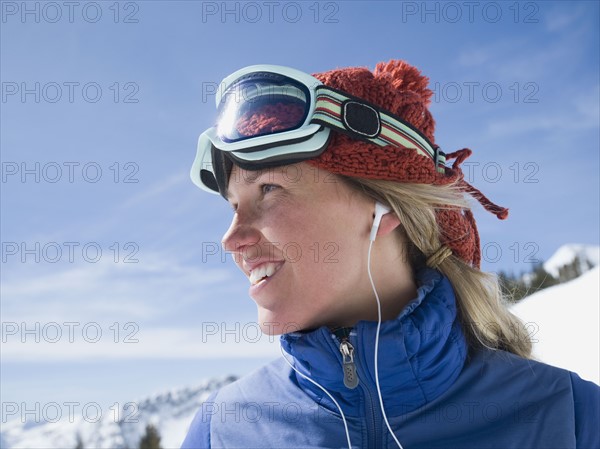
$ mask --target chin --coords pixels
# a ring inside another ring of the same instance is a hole
[[[307,326],[303,326],[297,321],[289,320],[270,311],[259,308],[258,315],[258,324],[263,334],[268,335],[279,335],[299,331],[305,328]]]

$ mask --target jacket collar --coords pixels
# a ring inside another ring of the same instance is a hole
[[[466,358],[467,346],[457,318],[455,296],[450,282],[436,270],[425,268],[417,273],[417,297],[411,301],[395,319],[382,322],[379,339],[378,373],[382,395],[387,411],[395,415],[411,411],[438,397],[450,387],[459,375]],[[369,321],[359,321],[350,332],[349,340],[355,350],[354,357],[359,379],[359,387],[352,389],[347,388],[343,383],[342,356],[340,349],[340,340],[325,326],[309,332],[296,332],[282,335],[280,342],[289,359],[299,371],[321,385],[338,400],[345,412],[355,416],[360,414],[360,399],[369,396],[378,401],[375,379],[374,352],[377,322]],[[317,387],[292,371],[291,376],[293,381],[316,401],[333,410],[337,409],[327,396]]]

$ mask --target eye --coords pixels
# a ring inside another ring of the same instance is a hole
[[[261,191],[263,195],[264,195],[270,192],[279,188],[279,186],[274,184],[263,184],[259,187],[261,187]]]

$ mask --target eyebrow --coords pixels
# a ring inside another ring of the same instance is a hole
[[[255,183],[259,181],[262,177],[268,170],[272,170],[272,168],[255,170],[244,170],[245,175],[241,175],[242,172],[240,167],[238,166],[237,174],[235,175],[236,179],[242,179],[245,185],[250,185]],[[230,173],[228,178],[228,182],[225,191],[225,196],[229,203],[230,190],[229,189],[229,184],[232,178],[231,173]]]

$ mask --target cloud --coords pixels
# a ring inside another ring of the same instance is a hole
[[[3,362],[48,362],[149,359],[215,359],[276,357],[280,355],[279,348],[279,336],[261,335],[257,323],[249,322],[223,323],[211,322],[201,323],[195,328],[183,328],[161,326],[146,328],[133,325],[96,322],[95,325],[58,324],[39,328],[40,338],[36,341],[36,335],[32,333],[21,335],[20,329],[4,325],[3,333],[2,356]],[[31,324],[28,329],[35,330]]]
[[[97,359],[237,357],[269,356],[274,353],[265,337],[261,337],[257,323],[241,321],[248,311],[254,312],[251,302],[246,302],[248,309],[238,308],[233,314],[229,303],[221,299],[244,296],[245,284],[233,282],[233,268],[208,268],[204,266],[184,265],[163,254],[146,255],[144,263],[126,265],[103,260],[95,264],[84,264],[58,269],[33,277],[32,270],[23,268],[3,274],[2,295],[2,360],[17,361],[45,361]],[[211,322],[212,317],[222,317],[230,321]]]
[[[579,65],[589,61],[589,50],[594,46],[590,43],[588,47],[581,42],[589,42],[589,35],[594,33],[592,24],[582,21],[576,26],[570,26],[579,13],[573,13],[575,17],[560,15],[551,21],[552,32],[534,31],[530,33],[511,36],[484,44],[478,43],[467,46],[458,54],[457,61],[461,66],[472,70],[473,75],[477,78],[487,77],[498,82],[505,80],[513,81],[526,80],[543,84],[545,80],[555,79],[565,73],[572,74]]]
[[[531,113],[527,115],[516,115],[505,118],[500,118],[490,122],[486,130],[489,136],[493,138],[530,133],[554,133],[575,132],[598,129],[600,121],[600,107],[596,101],[600,93],[600,86],[597,85],[587,91],[583,90],[572,95],[566,93],[562,95],[562,108],[538,108],[536,113]],[[561,103],[555,99],[554,103]]]
[[[177,173],[157,182],[142,192],[125,199],[118,207],[125,209],[147,203],[150,201],[155,201],[156,197],[176,188],[180,188],[187,183],[191,183],[188,173]]]
[[[95,263],[82,262],[69,266],[52,267],[51,271],[36,267],[24,266],[3,274],[2,297],[3,319],[8,320],[56,321],[76,318],[80,320],[102,320],[117,313],[121,316],[128,316],[130,320],[144,320],[158,318],[165,313],[164,304],[176,305],[199,301],[206,297],[211,288],[228,282],[232,278],[231,271],[224,267],[210,269],[184,265],[166,254],[154,253],[145,253],[138,263],[115,263],[110,256]],[[45,272],[36,276],[36,270]]]
[[[585,9],[583,5],[572,2],[567,12],[561,11],[557,8],[549,9],[543,20],[547,31],[556,33],[564,30],[576,22],[581,23],[582,19],[586,13]]]

